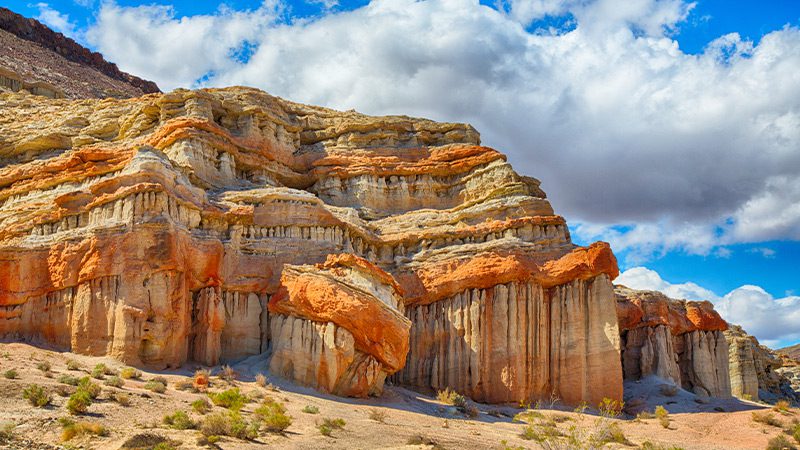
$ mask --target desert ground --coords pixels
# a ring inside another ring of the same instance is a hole
[[[787,432],[800,417],[796,408],[779,411],[768,405],[730,399],[701,399],[685,391],[671,389],[654,379],[626,385],[626,411],[617,418],[599,415],[595,407],[582,411],[564,406],[556,398],[533,405],[489,405],[468,403],[468,407],[460,409],[437,400],[434,392],[427,396],[398,386],[387,386],[381,397],[364,399],[336,398],[268,376],[257,381],[256,377],[266,366],[264,354],[235,364],[236,380],[221,380],[219,367],[212,368],[208,392],[199,392],[191,386],[196,366],[188,365],[176,371],[142,371],[140,379],[124,379],[121,388],[107,385],[125,366],[111,359],[58,352],[19,343],[0,344],[0,422],[2,426],[0,448],[23,449],[72,448],[97,449],[142,448],[209,448],[236,449],[263,448],[311,449],[338,448],[358,449],[391,448],[498,449],[571,448],[601,448],[688,449],[765,449],[772,438],[782,435],[791,443],[795,442]],[[204,415],[193,410],[192,402],[235,387],[252,399],[240,411],[247,420],[266,397],[283,404],[292,422],[283,432],[260,431],[253,440],[222,436],[208,439],[197,429],[176,429],[164,423],[163,416],[183,410],[200,429],[205,418],[225,408],[213,405]],[[77,389],[63,381],[92,375],[97,364],[106,364],[108,374],[91,380],[103,389],[84,415],[71,415],[66,408],[67,397]],[[65,441],[63,418],[103,425],[100,435],[79,432]],[[34,407],[23,396],[23,390],[33,384],[41,385],[53,398],[48,406]],[[145,388],[147,381],[159,376],[167,379],[167,390],[161,394]],[[319,427],[327,419],[343,419],[345,424],[324,436]],[[659,404],[670,413],[661,419],[639,411],[653,412]],[[127,394],[129,405],[120,405],[119,394]]]

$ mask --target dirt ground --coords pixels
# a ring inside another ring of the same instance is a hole
[[[0,423],[13,423],[12,439],[0,443],[0,448],[64,448],[119,449],[132,436],[142,433],[153,433],[169,438],[176,449],[209,448],[199,444],[200,431],[171,429],[161,422],[164,415],[180,410],[187,412],[194,420],[201,421],[204,416],[193,411],[189,403],[197,399],[208,398],[206,394],[176,389],[176,382],[188,380],[197,367],[189,366],[177,371],[154,372],[143,370],[142,380],[126,380],[121,388],[110,387],[97,380],[103,391],[84,416],[70,416],[65,406],[67,398],[61,395],[76,389],[58,381],[62,375],[85,376],[100,362],[118,371],[125,366],[111,359],[51,351],[24,344],[0,344]],[[234,366],[239,375],[233,384],[254,397],[266,395],[284,404],[293,421],[283,434],[263,432],[253,442],[223,436],[214,446],[224,449],[277,448],[286,449],[323,449],[428,448],[432,446],[449,449],[528,449],[543,448],[535,441],[520,437],[528,425],[511,419],[525,410],[515,405],[476,405],[479,412],[476,418],[469,418],[454,407],[438,402],[435,398],[396,386],[387,386],[381,398],[345,399],[322,394],[266,375],[270,385],[263,387],[255,383],[255,376],[266,367],[265,357],[258,355]],[[556,404],[534,405],[531,422],[545,421],[555,425],[558,434],[575,437],[585,445],[586,439],[602,427],[617,423],[624,436],[624,443],[608,443],[605,448],[640,448],[647,441],[655,446],[643,448],[724,449],[765,449],[770,438],[783,433],[789,441],[794,442],[777,424],[787,427],[800,418],[800,411],[771,412],[768,406],[731,399],[699,399],[685,391],[663,393],[659,380],[645,380],[626,385],[627,411],[652,410],[658,404],[670,411],[667,429],[656,418],[634,419],[630,414],[618,419],[598,417],[596,410],[590,409],[583,414]],[[108,431],[106,436],[79,435],[66,442],[62,441],[61,417],[100,422]],[[22,390],[31,384],[39,384],[52,394],[52,404],[43,408],[33,407],[23,398]],[[342,418],[346,423],[344,428],[324,437],[317,426],[325,418]],[[163,376],[170,382],[164,395],[144,389],[145,382],[155,376]],[[771,426],[753,420],[753,411],[771,413],[777,422]],[[212,376],[211,392],[231,388],[230,383]],[[111,398],[118,392],[128,393],[131,402],[130,406],[122,406]],[[247,417],[260,404],[256,400],[243,408],[242,415]],[[369,418],[375,409],[386,414],[383,423]],[[555,439],[564,448],[581,448],[563,438]],[[80,370],[67,370],[67,360],[78,361]],[[18,378],[10,379],[3,375],[10,369],[17,370]],[[317,406],[319,414],[302,412],[305,406]],[[37,367],[43,361],[50,364],[49,374]],[[216,375],[220,368],[214,368],[211,375]]]

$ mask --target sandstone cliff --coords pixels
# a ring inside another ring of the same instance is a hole
[[[774,402],[781,399],[788,399],[796,403],[800,401],[800,395],[792,384],[794,377],[792,360],[784,361],[774,351],[760,344],[754,336],[748,335],[739,325],[734,325],[724,333],[730,347],[730,371],[732,394],[741,398]]]
[[[625,380],[636,380],[651,375],[655,375],[702,396],[727,397],[731,395],[731,382],[729,374],[729,347],[724,334],[728,327],[709,302],[682,301],[671,299],[658,292],[633,290],[623,286],[617,286],[615,290],[617,299],[617,311],[621,333],[622,363]]]
[[[272,350],[271,369],[305,384],[350,396],[379,392],[385,376],[418,388],[454,388],[478,400],[517,401],[556,396],[567,402],[597,402],[604,397],[621,398],[620,336],[611,281],[619,271],[607,243],[581,248],[572,244],[564,219],[555,214],[536,180],[516,174],[501,153],[480,145],[478,133],[471,126],[400,117],[373,117],[292,103],[246,87],[156,94],[128,100],[49,100],[18,94],[0,94],[0,330],[5,339],[22,339],[93,355],[110,355],[131,364],[176,368],[191,358],[209,365]],[[706,347],[690,342],[686,352]]]
[[[4,89],[15,91],[23,89],[35,94],[50,97],[84,98],[133,97],[160,91],[154,82],[144,80],[119,70],[116,65],[105,60],[101,54],[92,52],[60,33],[56,33],[36,20],[23,17],[5,8],[0,7],[0,92]]]

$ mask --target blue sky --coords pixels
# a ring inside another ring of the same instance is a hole
[[[556,210],[569,220],[574,241],[583,244],[602,239],[611,242],[625,272],[620,279],[632,287],[659,289],[676,296],[712,299],[719,309],[772,346],[800,342],[800,106],[800,0],[480,0],[467,0],[281,1],[232,0],[224,3],[181,0],[159,2],[70,0],[36,2],[12,0],[5,5],[26,16],[36,17],[105,55],[124,70],[158,82],[162,89],[245,84],[294,100],[375,114],[404,114],[471,123],[482,133],[483,142],[508,154],[517,171],[540,179]]]

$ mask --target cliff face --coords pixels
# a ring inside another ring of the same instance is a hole
[[[731,382],[729,372],[729,347],[724,334],[728,327],[726,323],[713,308],[712,303],[673,300],[658,292],[634,290],[618,285],[615,290],[617,301],[617,311],[621,333],[622,363],[625,380],[637,380],[652,374],[674,382],[678,385],[701,396],[727,397],[731,395]]]
[[[556,396],[568,402],[621,398],[620,340],[611,281],[619,272],[608,244],[574,247],[563,219],[555,214],[536,180],[516,174],[500,152],[479,145],[479,135],[471,126],[399,117],[371,117],[288,102],[249,88],[156,93],[131,100],[48,100],[17,94],[0,96],[0,336],[47,343],[82,353],[113,356],[131,364],[174,368],[191,358],[209,365],[271,350],[270,369],[288,378],[335,393],[358,396],[379,392],[385,377],[423,388],[453,387],[480,401],[515,401]]]
[[[725,332],[730,349],[730,371],[732,394],[738,397],[759,401],[774,402],[781,399],[788,399],[796,403],[800,402],[800,394],[795,380],[793,367],[797,364],[790,359],[784,360],[772,350],[760,344],[754,336],[749,335],[739,325],[735,325]]]
[[[36,20],[24,17],[0,6],[0,89],[16,91],[24,89],[34,94],[50,97],[87,98],[132,97],[160,91],[155,83],[131,75],[119,70],[116,65],[105,60],[101,54],[88,50],[69,38],[50,29]]]

